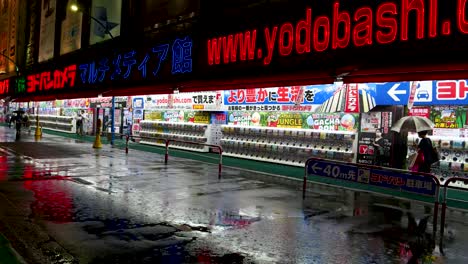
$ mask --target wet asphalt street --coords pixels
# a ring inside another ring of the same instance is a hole
[[[418,220],[428,212],[419,204],[325,187],[316,188],[304,202],[301,197],[300,182],[286,181],[280,183],[265,175],[225,167],[222,180],[218,180],[216,165],[171,157],[166,166],[161,155],[133,150],[127,156],[123,150],[106,146],[96,151],[89,142],[44,134],[43,138],[36,142],[33,136],[23,132],[20,139],[16,141],[13,130],[0,126],[0,232],[7,237],[18,252],[30,263],[276,263],[406,263],[407,257],[402,254],[402,245],[408,239],[406,211],[412,212]],[[449,212],[446,257],[440,256],[436,247],[437,263],[468,263],[468,216],[459,212]],[[430,223],[428,231],[433,230]]]

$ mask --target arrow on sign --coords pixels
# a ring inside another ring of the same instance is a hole
[[[399,97],[395,96],[398,95],[404,95],[406,94],[406,90],[397,90],[398,87],[399,89],[400,84],[394,84],[391,89],[389,89],[387,93],[394,101],[399,102],[401,101]]]
[[[311,168],[316,175],[318,169],[319,172],[320,170],[321,172],[322,168],[317,166],[317,162],[316,164],[315,162]]]

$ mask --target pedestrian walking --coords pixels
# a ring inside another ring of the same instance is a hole
[[[82,113],[83,112],[79,111],[75,118],[76,122],[76,134],[81,136],[82,134],[83,136],[83,118]]]
[[[14,124],[16,121],[17,116],[16,113],[12,113],[9,119],[9,128],[11,128],[13,122]]]

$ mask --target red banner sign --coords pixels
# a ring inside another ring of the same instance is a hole
[[[354,84],[350,84],[346,85],[346,94],[345,111],[343,112],[350,113],[359,113],[359,98],[358,85]]]
[[[415,108],[409,109],[409,111],[408,115],[411,116],[419,116],[429,118],[430,116],[430,108],[428,107],[417,107],[419,108]]]

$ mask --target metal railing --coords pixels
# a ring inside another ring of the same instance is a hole
[[[453,178],[448,178],[445,182],[443,186],[444,190],[443,191],[442,203],[441,216],[440,240],[439,245],[441,253],[444,254],[443,245],[443,241],[445,229],[446,217],[447,204],[448,196],[448,189],[456,189],[464,191],[468,191],[467,189],[455,186],[449,186],[450,183],[455,183],[459,181],[463,182],[464,184],[468,184],[468,178],[456,177],[451,177]],[[461,201],[467,203],[468,203],[467,201]]]
[[[360,164],[354,163],[346,163],[346,162],[330,160],[318,158],[311,158],[306,161],[304,170],[303,187],[303,200],[306,196],[307,182],[309,174],[309,167],[311,162],[315,162],[319,161],[340,164],[346,166],[350,166],[354,167],[358,169],[368,169],[383,170],[395,173],[403,174],[407,174],[424,177],[430,177],[435,185],[435,189],[433,197],[434,197],[434,204],[433,227],[433,235],[435,239],[437,232],[438,216],[439,206],[440,186],[440,181],[435,175],[427,173],[421,173],[398,169],[382,167],[373,165]],[[361,182],[357,182],[355,183],[366,184]]]
[[[166,165],[168,163],[169,155],[169,151],[171,143],[179,143],[195,145],[204,146],[218,149],[219,153],[218,172],[218,179],[221,179],[222,173],[223,154],[223,150],[221,146],[219,145],[203,143],[190,141],[181,140],[164,138],[148,137],[140,136],[126,135],[120,135],[120,137],[125,137],[126,139],[125,152],[127,155],[129,151],[129,143],[130,139],[144,139],[160,141],[164,142],[165,152],[165,156],[164,160]]]

